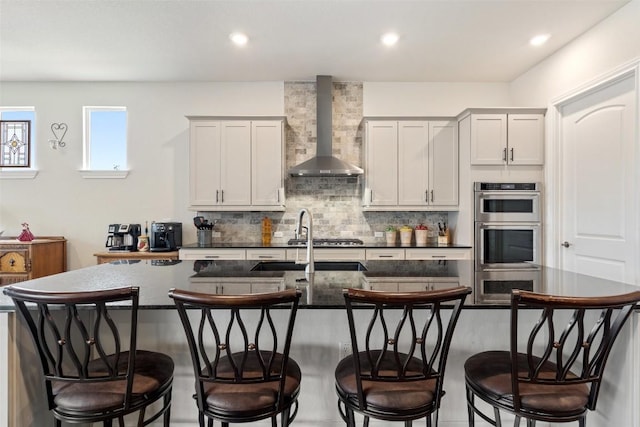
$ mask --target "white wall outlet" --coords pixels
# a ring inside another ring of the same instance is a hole
[[[217,238],[221,237],[221,232],[212,231],[214,232],[212,232],[212,237]]]
[[[341,360],[346,357],[352,354],[352,347],[351,342],[339,342],[339,360]]]
[[[374,232],[374,237],[377,238],[383,238],[384,236],[384,232],[378,231],[376,232]]]
[[[346,238],[354,237],[353,236],[353,231],[349,230],[342,230],[340,233],[341,237]]]
[[[283,232],[281,231],[277,231],[275,232],[274,233],[274,237],[279,238],[283,237]]]

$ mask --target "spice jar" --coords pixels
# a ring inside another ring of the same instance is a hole
[[[262,245],[265,246],[270,246],[271,242],[272,228],[272,222],[270,218],[266,217],[264,217],[262,221]]]

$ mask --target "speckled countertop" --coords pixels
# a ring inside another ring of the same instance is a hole
[[[140,286],[140,309],[173,309],[173,302],[167,295],[170,288],[179,288],[214,293],[216,284],[225,283],[225,293],[233,293],[235,283],[238,289],[245,289],[253,283],[259,293],[261,284],[268,283],[281,289],[299,287],[303,292],[300,308],[327,309],[343,307],[342,288],[397,289],[403,291],[449,287],[460,285],[472,287],[473,293],[466,299],[465,306],[469,308],[493,308],[504,309],[508,307],[508,293],[501,295],[492,294],[488,300],[480,282],[475,282],[472,261],[369,261],[361,262],[368,271],[315,271],[312,284],[305,280],[304,271],[251,271],[258,261],[167,261],[153,260],[133,261],[129,260],[93,266],[16,284],[25,288],[72,292],[130,286]],[[542,267],[537,272],[538,278],[534,291],[558,295],[586,296],[593,295],[597,296],[619,294],[637,290],[634,286],[564,271]],[[13,302],[0,293],[0,310],[13,311]]]

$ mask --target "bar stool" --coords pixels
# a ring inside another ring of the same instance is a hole
[[[61,421],[72,423],[86,423],[103,422],[104,426],[112,426],[112,420],[118,420],[120,425],[124,427],[124,416],[138,411],[137,426],[147,425],[163,415],[165,427],[169,427],[174,362],[165,354],[141,350],[136,348],[138,300],[139,288],[133,287],[84,292],[43,292],[11,286],[3,290],[6,295],[12,298],[31,335],[42,367],[48,405],[54,416],[56,426],[61,426]],[[129,334],[129,342],[121,340],[118,326],[111,316],[112,312],[128,312],[129,324],[124,332]],[[162,405],[150,417],[145,417],[146,409],[156,401],[162,401]],[[120,303],[115,307],[109,303]],[[128,301],[128,305],[121,304]]]
[[[364,415],[364,422],[367,427],[371,418],[389,421],[402,421],[409,427],[413,420],[425,417],[427,426],[431,426],[433,413],[437,425],[437,414],[443,394],[443,382],[448,352],[455,327],[465,298],[472,291],[468,286],[435,291],[398,293],[349,289],[343,290],[346,306],[353,354],[342,359],[335,369],[336,390],[338,395],[338,407],[342,418],[348,426],[355,427],[355,412]],[[448,321],[442,317],[443,306],[449,307],[449,302],[452,307]],[[367,317],[357,321],[353,318],[356,305],[358,314]]]
[[[511,299],[511,314],[510,351],[487,351],[472,356],[464,363],[469,423],[473,427],[475,413],[494,426],[501,426],[500,409],[515,415],[515,425],[519,425],[521,418],[525,418],[529,427],[535,426],[536,420],[558,423],[577,421],[581,427],[585,427],[587,411],[595,409],[605,366],[613,344],[635,305],[640,299],[640,291],[615,296],[601,297],[561,297],[513,289]],[[494,419],[476,407],[475,396],[493,407]],[[539,312],[539,317],[527,323],[523,318],[535,318]]]
[[[210,427],[214,420],[220,421],[224,427],[231,423],[249,422],[270,418],[274,427],[279,414],[282,426],[288,426],[297,414],[297,399],[300,389],[301,371],[297,362],[288,356],[301,291],[293,289],[272,293],[237,295],[218,295],[171,289],[168,294],[174,301],[184,328],[191,355],[196,381],[195,397],[199,414],[199,425],[204,426],[205,416]],[[288,322],[279,322],[273,319],[273,312],[288,314]]]

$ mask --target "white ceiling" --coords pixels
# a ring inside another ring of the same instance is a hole
[[[628,0],[466,0],[368,0],[199,0],[0,0],[0,81],[311,81],[321,73],[343,81],[509,82],[623,6]],[[379,42],[382,32],[397,31],[400,36],[399,44],[389,50]],[[250,37],[249,44],[243,48],[234,47],[227,36],[234,31],[243,31]],[[552,37],[544,47],[534,48],[527,43],[537,33],[549,33]]]

